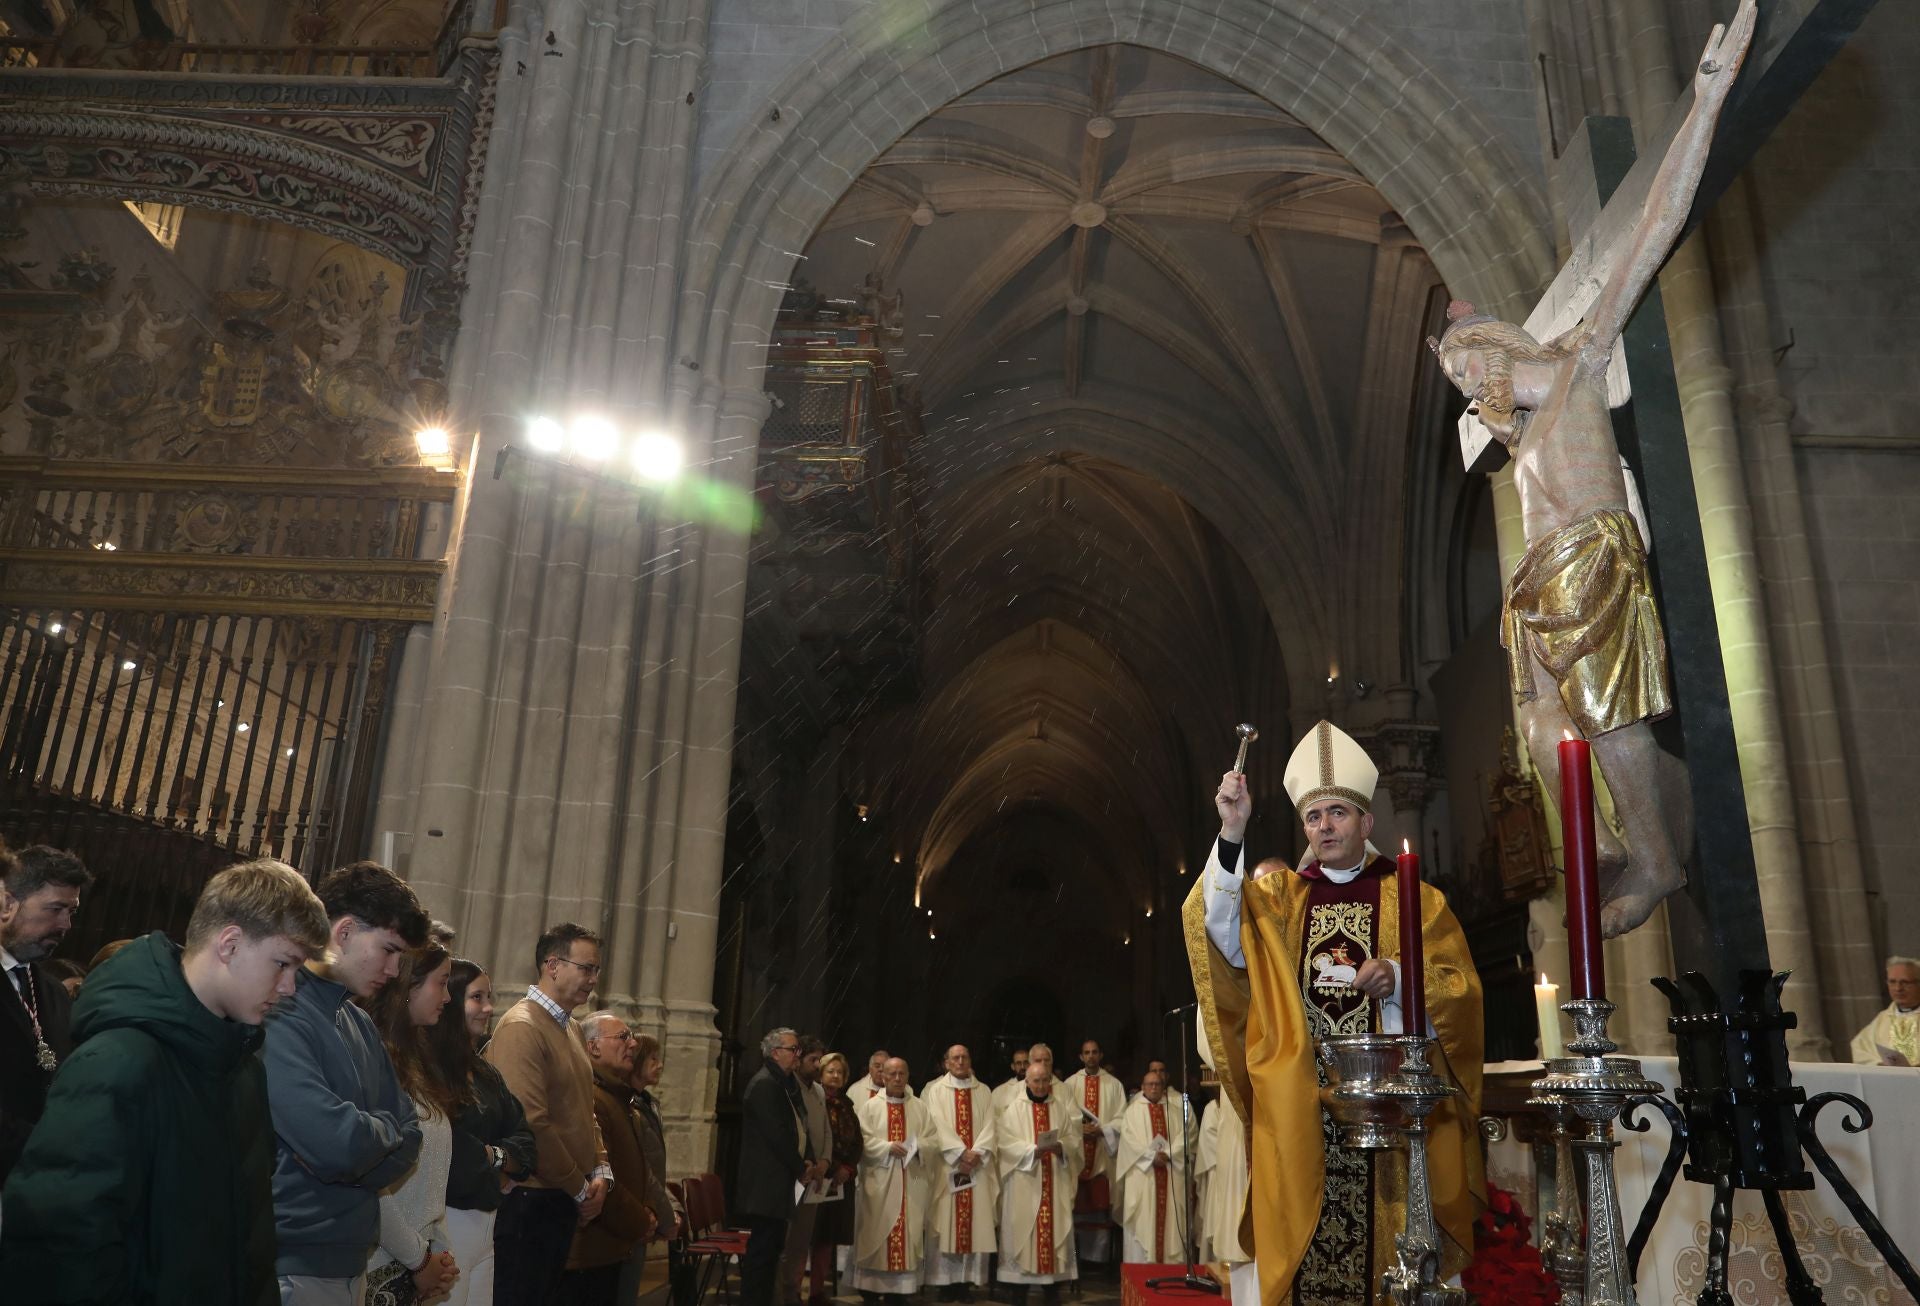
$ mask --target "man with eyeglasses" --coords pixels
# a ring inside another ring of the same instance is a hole
[[[741,1131],[738,1168],[732,1207],[749,1231],[749,1241],[740,1266],[740,1306],[770,1306],[779,1263],[796,1203],[796,1187],[824,1177],[829,1161],[818,1158],[807,1129],[804,1089],[794,1072],[801,1055],[799,1039],[794,1030],[782,1027],[768,1032],[761,1041],[762,1065],[749,1081],[741,1097]]]
[[[588,1001],[601,970],[600,938],[579,924],[565,923],[550,927],[538,940],[535,956],[538,978],[525,999],[501,1017],[485,1053],[523,1107],[537,1148],[534,1175],[504,1197],[496,1219],[495,1300],[498,1306],[546,1306],[557,1298],[575,1230],[599,1218],[615,1181],[594,1111],[592,1062],[571,1013]]]

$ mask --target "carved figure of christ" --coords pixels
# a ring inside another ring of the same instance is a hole
[[[1744,0],[1729,26],[1715,28],[1697,66],[1691,110],[1669,144],[1623,248],[1603,251],[1594,261],[1608,269],[1598,297],[1577,326],[1542,344],[1519,327],[1453,305],[1444,337],[1432,344],[1448,377],[1470,400],[1469,412],[1511,451],[1529,551],[1509,584],[1503,642],[1508,643],[1521,729],[1550,793],[1559,790],[1557,744],[1570,734],[1588,737],[1613,797],[1624,840],[1600,826],[1604,933],[1612,937],[1637,927],[1685,880],[1684,860],[1692,841],[1691,795],[1684,765],[1656,745],[1648,722],[1670,711],[1664,642],[1645,572],[1644,542],[1632,517],[1609,407],[1607,375],[1616,342],[1683,228],[1708,155],[1717,120],[1752,39],[1757,15],[1754,0]]]

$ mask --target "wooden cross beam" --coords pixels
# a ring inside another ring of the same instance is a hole
[[[1762,0],[1753,45],[1721,115],[1701,181],[1680,239],[1694,229],[1871,10],[1876,0]],[[1585,209],[1576,199],[1568,216],[1570,255],[1523,325],[1536,339],[1547,340],[1578,323],[1592,306],[1640,214],[1661,161],[1693,105],[1690,78],[1683,78],[1682,90],[1653,142],[1603,196],[1604,208]],[[1476,419],[1463,416],[1460,426],[1463,457],[1470,470],[1491,471],[1503,464],[1506,456]],[[1611,399],[1617,407],[1631,396],[1628,372],[1618,351],[1609,378]]]

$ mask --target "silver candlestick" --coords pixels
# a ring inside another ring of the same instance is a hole
[[[1441,1244],[1433,1207],[1428,1167],[1428,1115],[1457,1089],[1436,1077],[1429,1062],[1431,1038],[1410,1035],[1399,1038],[1403,1051],[1399,1073],[1382,1090],[1402,1108],[1408,1157],[1408,1177],[1404,1231],[1395,1240],[1397,1263],[1382,1274],[1382,1291],[1393,1306],[1453,1306],[1466,1301],[1465,1291],[1440,1284]]]
[[[1583,1306],[1585,1279],[1585,1256],[1582,1240],[1584,1226],[1572,1146],[1571,1111],[1565,1102],[1555,1098],[1533,1097],[1527,1105],[1541,1109],[1550,1121],[1555,1153],[1555,1183],[1551,1209],[1544,1213],[1540,1246],[1543,1263],[1560,1287],[1562,1306]]]
[[[1565,1117],[1573,1148],[1584,1154],[1587,1191],[1587,1229],[1582,1306],[1637,1306],[1637,1297],[1627,1265],[1626,1241],[1613,1165],[1613,1122],[1630,1098],[1660,1092],[1659,1086],[1646,1079],[1637,1060],[1610,1055],[1618,1049],[1605,1032],[1614,1005],[1601,999],[1576,999],[1561,1006],[1574,1022],[1576,1036],[1567,1046],[1572,1055],[1546,1062],[1547,1073],[1533,1085],[1535,1099]]]

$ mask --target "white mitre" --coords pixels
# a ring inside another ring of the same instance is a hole
[[[1378,779],[1378,769],[1362,747],[1343,731],[1322,719],[1299,743],[1288,761],[1283,777],[1284,787],[1301,817],[1313,803],[1333,796],[1355,805],[1361,813],[1369,813]]]
[[[1328,721],[1322,720],[1300,740],[1288,762],[1283,777],[1284,786],[1302,820],[1310,805],[1328,798],[1338,798],[1355,806],[1363,814],[1370,813],[1379,769],[1358,742]],[[1378,856],[1380,851],[1369,840],[1364,847],[1368,856]],[[1301,860],[1303,866],[1313,856],[1310,848]]]

